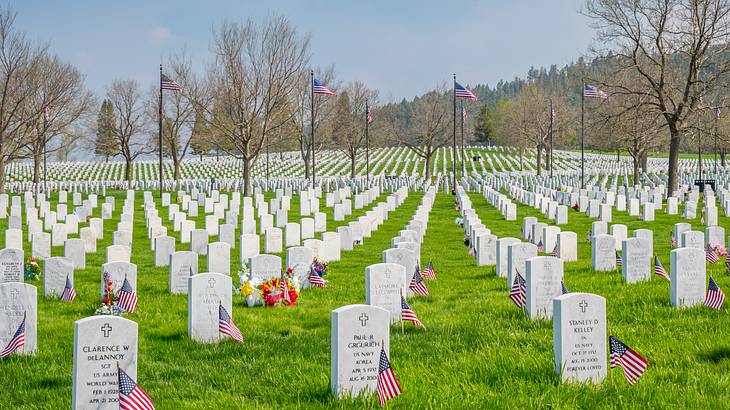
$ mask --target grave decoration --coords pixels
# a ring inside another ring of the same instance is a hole
[[[294,306],[299,299],[301,286],[299,281],[294,274],[290,267],[281,278],[274,278],[267,280],[263,280],[256,278],[243,281],[239,291],[246,298],[248,307],[263,306],[273,307],[274,306]],[[239,273],[240,278],[245,277],[243,273]]]
[[[116,295],[113,289],[113,285],[108,273],[104,271],[104,277],[103,277],[105,289],[101,301],[101,305],[95,310],[95,315],[101,315],[124,316],[125,310],[118,306],[118,295]]]
[[[36,259],[31,258],[26,263],[24,269],[24,275],[25,281],[38,281],[41,277],[42,270],[38,263]]]

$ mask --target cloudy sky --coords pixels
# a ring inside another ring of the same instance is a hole
[[[301,32],[312,33],[313,65],[334,65],[341,81],[360,80],[379,90],[384,100],[410,98],[447,80],[454,71],[461,82],[493,84],[500,80],[524,75],[530,66],[564,65],[585,54],[594,36],[586,18],[578,13],[583,0],[513,0],[449,1],[375,0],[371,1],[277,0],[258,1],[212,0],[128,0],[115,2],[84,0],[25,0],[5,2],[19,13],[17,23],[32,39],[48,43],[54,52],[76,65],[86,74],[89,87],[101,95],[107,83],[116,78],[133,78],[145,85],[154,84],[161,58],[184,49],[200,68],[208,57],[212,29],[224,19],[242,20],[249,18],[260,19],[274,12],[287,16]]]

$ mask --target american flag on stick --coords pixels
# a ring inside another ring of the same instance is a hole
[[[120,410],[154,410],[155,408],[150,398],[142,388],[122,369],[118,366],[119,392],[119,406]]]
[[[634,384],[644,373],[648,365],[648,361],[622,342],[613,336],[609,336],[610,350],[610,356],[611,368],[620,367],[623,369],[625,378],[630,384]]]
[[[706,257],[706,261],[711,264],[713,264],[719,261],[719,257],[716,252],[708,243],[705,248]]]
[[[550,254],[550,256],[557,257],[558,255],[558,250],[557,243],[553,248],[553,249]]]
[[[410,290],[415,294],[423,296],[428,296],[429,292],[421,275],[418,267],[416,267],[414,274],[411,281],[409,285]]]
[[[565,294],[570,293],[566,286],[565,287],[564,281],[561,281],[561,294]]]
[[[310,272],[307,278],[307,279],[312,286],[322,288],[327,288],[327,282],[312,269],[310,269]]]
[[[389,360],[384,350],[384,346],[381,346],[381,350],[379,363],[377,383],[377,393],[381,407],[385,406],[387,401],[402,394],[402,390],[393,371]]]
[[[219,333],[229,337],[239,342],[243,343],[243,337],[240,331],[233,321],[231,317],[225,308],[219,302]]]
[[[656,255],[655,256],[654,273],[664,278],[669,281],[671,281],[669,274],[667,272]]]
[[[544,253],[545,249],[544,245],[543,244],[542,240],[540,240],[537,245],[537,252],[540,253]]]
[[[412,322],[415,326],[424,328],[424,331],[426,328],[424,324],[420,321],[416,314],[409,305],[403,295],[401,295],[402,308],[401,317],[401,321],[408,321]]]
[[[373,117],[371,108],[368,108],[367,113],[367,123],[370,124],[373,122]]]
[[[23,319],[15,333],[11,339],[0,353],[0,358],[4,359],[8,357],[25,345],[25,332],[26,318],[24,313]]]
[[[617,250],[616,253],[615,257],[616,263],[616,267],[618,268],[622,267],[622,259],[621,255]]]
[[[135,313],[137,306],[137,298],[136,294],[132,288],[126,276],[125,277],[123,284],[119,291],[118,298],[118,306],[126,311],[130,313]]]
[[[526,300],[526,284],[525,280],[519,272],[520,271],[516,271],[516,275],[512,286],[509,294],[509,298],[514,302],[517,307],[522,308],[525,306]]]
[[[428,278],[432,280],[436,280],[436,276],[435,271],[433,267],[432,261],[429,261],[429,262],[426,269],[421,272],[422,277]]]
[[[64,290],[63,291],[60,296],[60,300],[62,301],[69,302],[75,300],[76,296],[76,292],[71,282],[70,277],[68,274]]]
[[[725,297],[724,293],[713,278],[711,276],[710,279],[706,297],[704,304],[706,306],[713,309],[720,310],[724,303]]]

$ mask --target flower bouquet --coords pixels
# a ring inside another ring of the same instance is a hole
[[[41,273],[41,269],[36,260],[31,258],[24,266],[24,278],[26,282],[30,280],[35,281],[40,279]]]
[[[245,297],[249,307],[262,306],[273,306],[284,305],[291,306],[295,305],[299,297],[300,289],[300,283],[293,275],[292,269],[288,268],[285,274],[280,278],[275,278],[265,281],[255,278],[248,280],[244,280],[243,272],[239,272],[239,276],[242,284],[239,290],[241,294]]]
[[[724,246],[720,244],[716,244],[714,247],[715,252],[721,257],[727,257],[728,255],[728,251]]]
[[[321,259],[315,258],[314,257],[311,267],[312,271],[316,273],[321,277],[325,276],[329,271],[329,265],[327,261]]]
[[[104,294],[102,297],[101,304],[95,311],[95,315],[104,315],[123,316],[125,312],[122,308],[117,305],[118,297],[114,292],[112,283],[107,272],[104,272],[103,280],[105,285]]]

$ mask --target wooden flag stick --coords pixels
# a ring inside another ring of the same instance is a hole
[[[404,323],[402,315],[403,313],[403,309],[401,306],[401,318],[400,323],[401,321],[401,327],[402,335],[404,335]],[[404,298],[404,295],[402,287],[401,290],[401,297]],[[401,304],[402,306],[402,303]]]

